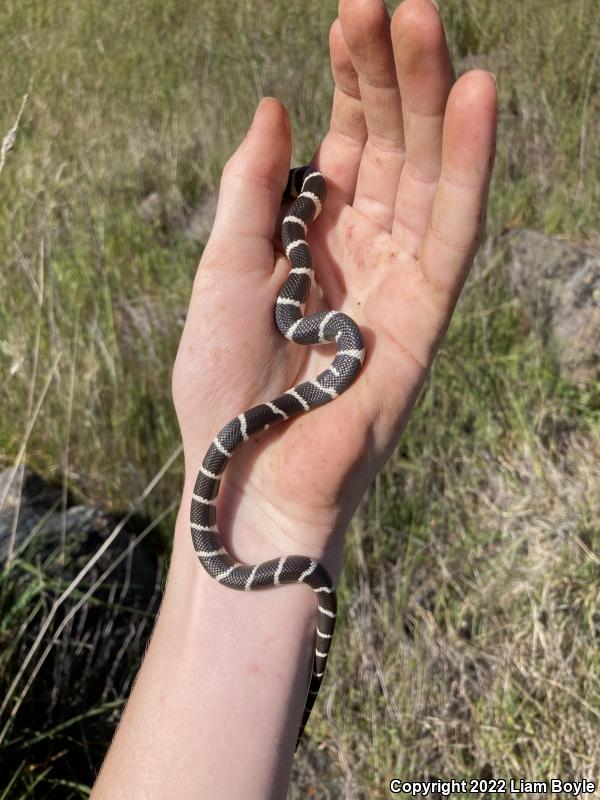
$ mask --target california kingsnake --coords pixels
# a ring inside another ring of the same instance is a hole
[[[312,269],[311,251],[305,239],[308,227],[319,215],[325,198],[326,184],[322,174],[307,166],[290,170],[283,200],[296,198],[282,222],[281,239],[292,268],[276,300],[275,321],[280,332],[293,343],[308,345],[337,342],[338,350],[332,365],[313,380],[300,383],[272,401],[254,406],[226,424],[211,443],[198,473],[191,504],[191,530],[193,543],[201,564],[210,575],[225,586],[237,590],[253,590],[291,583],[307,583],[317,594],[318,605],[315,648],[311,678],[298,738],[299,742],[321,684],[334,631],[337,607],[335,590],[329,574],[319,562],[304,556],[286,556],[255,565],[243,565],[233,560],[222,545],[216,521],[216,503],[222,474],[235,448],[254,434],[274,424],[327,403],[344,392],[360,371],[364,357],[364,346],[361,331],[351,318],[339,311],[318,312],[304,318],[301,309],[307,299],[311,285]]]

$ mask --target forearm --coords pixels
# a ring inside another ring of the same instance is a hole
[[[186,491],[178,521],[166,590],[155,631],[120,725],[93,793],[93,800],[108,798],[146,799],[216,797],[274,798],[284,797],[311,667],[316,613],[315,596],[307,586],[285,586],[257,592],[237,592],[219,585],[200,567],[190,540]]]

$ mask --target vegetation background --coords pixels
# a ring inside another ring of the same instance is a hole
[[[492,69],[498,78],[500,106],[497,165],[491,195],[487,240],[408,429],[388,466],[378,477],[352,525],[341,590],[341,618],[324,691],[314,716],[305,753],[296,763],[290,797],[385,797],[390,777],[600,778],[600,391],[597,385],[575,385],[559,369],[541,320],[532,319],[524,299],[511,293],[496,243],[503,231],[524,226],[580,242],[600,242],[600,5],[594,0],[442,0],[441,7],[458,72],[475,65]],[[260,96],[274,94],[286,104],[293,120],[295,162],[303,163],[327,127],[331,87],[326,38],[337,8],[334,0],[241,0],[225,6],[218,0],[53,0],[3,0],[0,15],[0,138],[15,126],[16,140],[0,157],[0,467],[24,461],[82,501],[156,520],[164,543],[169,539],[181,477],[178,431],[170,397],[170,373],[221,167],[244,134]],[[75,685],[28,680],[41,650],[22,677],[17,672],[54,604],[69,585],[64,546],[40,553],[35,537],[3,570],[0,581],[0,685],[3,696],[18,677],[0,720],[0,798],[86,797],[123,705],[122,690],[100,691],[106,676],[92,673],[82,677],[98,689],[94,702]],[[64,631],[54,645],[78,658],[82,633],[66,639]],[[82,607],[110,602],[93,592]],[[58,617],[43,635],[51,644]]]

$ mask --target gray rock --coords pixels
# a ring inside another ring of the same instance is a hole
[[[137,363],[141,357],[156,364],[156,367],[162,369],[164,365],[164,344],[180,337],[185,321],[187,312],[185,308],[169,306],[141,295],[137,301],[122,299],[115,306],[115,319],[121,353],[125,359],[131,359]]]
[[[561,368],[570,380],[582,386],[600,379],[600,252],[531,230],[517,230],[505,235],[500,242],[505,252],[507,273],[512,291],[524,296],[526,307],[531,310],[531,322],[541,323],[543,331],[554,339]]]
[[[160,224],[162,216],[163,203],[160,195],[156,190],[150,193],[140,202],[139,207],[140,214],[144,220],[152,224]]]
[[[207,242],[213,226],[219,193],[217,189],[205,193],[197,206],[192,207],[187,204],[177,187],[173,187],[167,192],[152,191],[139,201],[138,210],[140,215],[145,222],[164,231],[182,231],[187,240],[203,245]]]
[[[29,468],[21,466],[16,469],[8,469],[0,472],[0,566],[4,565],[10,552],[14,558],[26,549],[28,558],[46,561],[46,569],[49,575],[56,568],[62,577],[75,574],[97,550],[120,522],[120,518],[98,507],[73,504],[68,493],[65,497],[61,488],[51,485]],[[131,578],[131,569],[135,570],[135,584],[146,598],[154,592],[158,575],[157,559],[145,546],[135,545],[136,535],[147,526],[147,521],[133,516],[116,537],[104,555],[90,572],[90,576],[97,578],[126,551],[131,551],[132,557],[126,567],[115,567],[109,581],[119,581],[123,576],[123,570],[127,569],[129,583]],[[61,548],[68,554],[68,566],[65,570],[62,559],[57,568],[52,554]],[[136,601],[132,596],[127,600]]]
[[[174,185],[164,191],[152,191],[141,200],[138,207],[140,216],[151,225],[160,228],[165,231],[172,231],[179,230],[185,227],[190,213],[190,209],[177,186]]]
[[[34,533],[60,502],[62,494],[61,490],[48,484],[24,465],[0,471],[0,567],[4,564],[9,554],[18,551],[28,537]]]
[[[205,244],[208,240],[213,226],[216,210],[218,198],[218,191],[214,191],[207,194],[200,205],[192,214],[185,230],[185,237],[191,241]]]
[[[121,530],[116,529],[122,519],[100,507],[77,504],[59,487],[52,486],[26,467],[0,472],[0,569],[4,570],[0,595],[4,616],[3,663],[0,672],[0,695],[4,696],[31,650],[34,657],[10,699],[7,714],[12,716],[9,740],[16,742],[14,753],[10,746],[4,748],[3,757],[9,775],[25,757],[17,745],[23,737],[32,739],[26,756],[34,763],[49,762],[58,751],[63,755],[53,766],[53,777],[90,783],[113,733],[118,714],[146,648],[161,596],[162,566],[157,542],[141,536],[149,521],[131,516]],[[56,737],[32,737],[30,733],[56,728]],[[74,738],[73,719],[79,721]]]

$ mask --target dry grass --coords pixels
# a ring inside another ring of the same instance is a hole
[[[347,616],[340,635],[346,646],[335,651],[328,726],[338,733],[327,746],[332,758],[344,765],[345,797],[387,797],[383,788],[393,775],[413,779],[476,775],[555,777],[594,776],[600,773],[600,675],[599,624],[600,530],[590,522],[600,519],[600,447],[591,452],[587,441],[570,434],[559,459],[539,443],[505,454],[486,475],[486,453],[464,460],[459,475],[450,476],[442,494],[433,490],[430,503],[446,508],[446,516],[426,538],[416,539],[406,528],[392,529],[376,516],[370,525],[364,516],[353,523],[354,543],[347,565],[356,575],[347,585]],[[375,561],[371,555],[375,543],[392,535],[398,544],[395,556]]]

